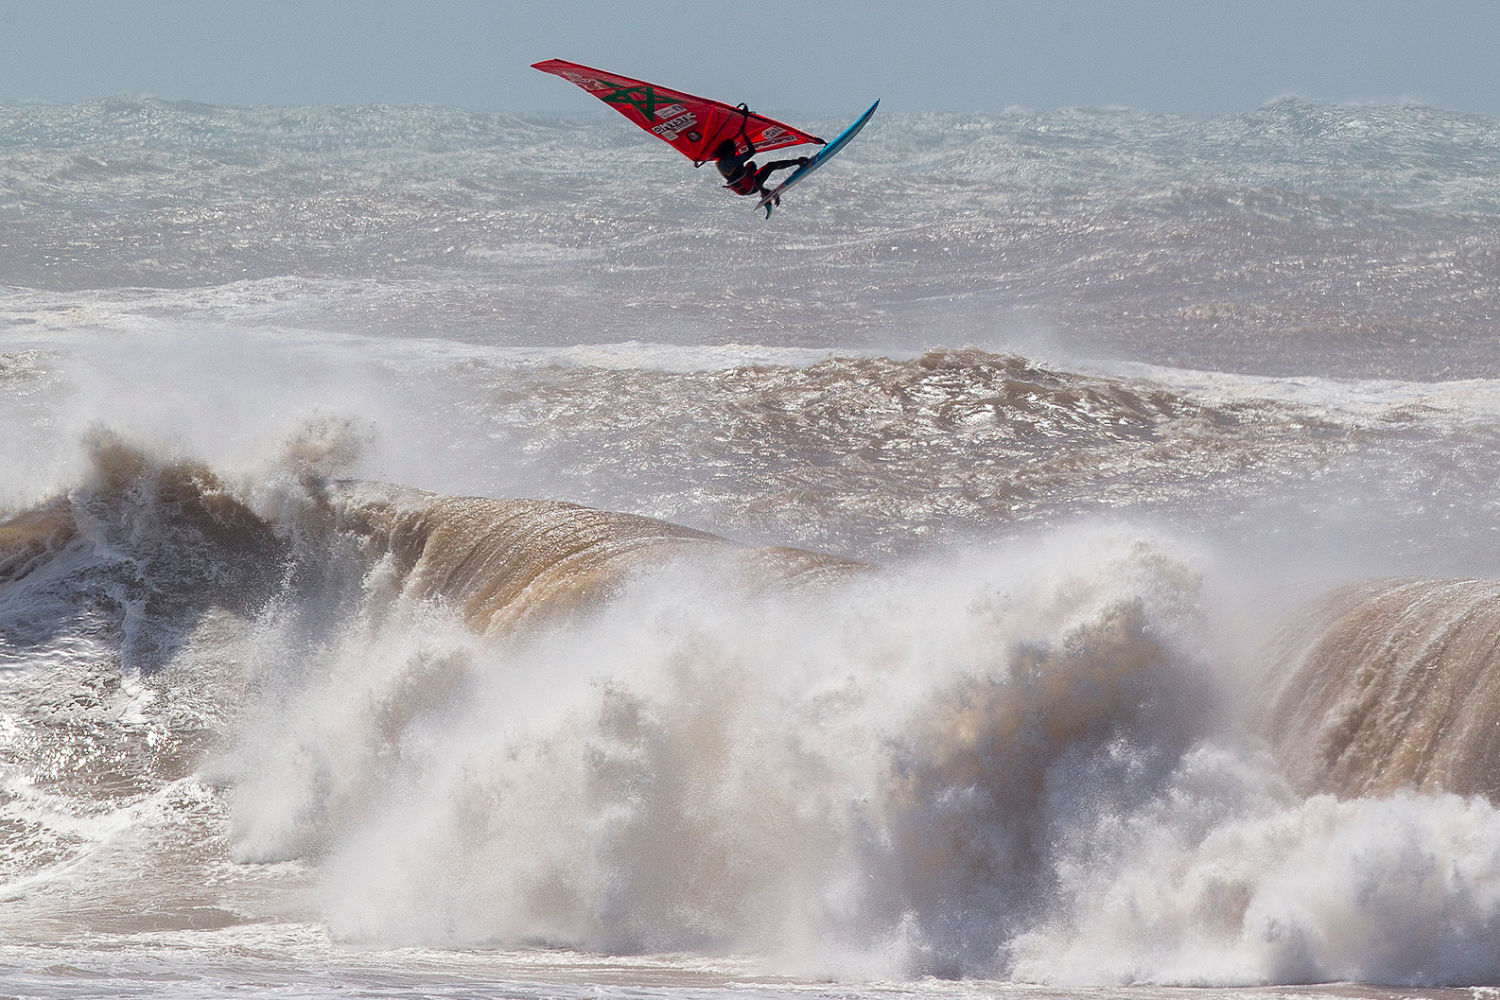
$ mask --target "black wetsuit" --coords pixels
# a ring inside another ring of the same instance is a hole
[[[749,109],[741,104],[746,119],[742,121],[740,138],[745,142],[747,148],[743,154],[737,153],[731,140],[725,140],[724,146],[728,147],[728,154],[717,157],[716,166],[726,181],[724,187],[740,195],[763,193],[765,182],[774,171],[799,166],[807,162],[806,158],[774,161],[758,168],[751,158],[756,151],[753,141],[749,138],[745,126],[748,121]]]
[[[753,147],[742,156],[723,157],[716,161],[716,166],[727,181],[724,186],[738,194],[747,195],[763,192],[765,181],[774,171],[802,165],[807,161],[803,158],[773,161],[758,168],[750,157],[754,153]]]
[[[803,165],[809,161],[805,157],[771,162],[758,168],[751,158],[756,151],[753,141],[749,138],[746,127],[749,115],[748,107],[740,105],[746,117],[741,126],[740,136],[747,148],[743,154],[736,152],[737,145],[731,140],[725,140],[720,146],[718,151],[723,154],[716,158],[716,166],[726,181],[725,188],[739,195],[765,194],[765,182],[774,171]],[[767,219],[771,213],[771,204],[765,205]],[[774,203],[779,205],[779,198],[773,198]]]

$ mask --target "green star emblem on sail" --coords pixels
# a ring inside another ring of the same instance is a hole
[[[608,103],[629,105],[641,113],[648,121],[653,119],[657,103],[657,97],[653,88],[645,83],[626,87],[618,87],[610,93],[599,95],[600,99]]]

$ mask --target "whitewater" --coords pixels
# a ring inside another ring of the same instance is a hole
[[[767,219],[610,113],[565,119],[415,106],[250,109],[120,98],[63,106],[0,104],[0,994],[31,997],[887,997],[1491,996],[1500,975],[1500,120],[1419,106],[1345,106],[1288,98],[1242,114],[1190,118],[1123,109],[936,115],[885,107],[859,139]],[[844,121],[769,109],[826,135]]]

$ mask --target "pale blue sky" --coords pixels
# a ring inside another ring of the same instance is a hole
[[[1261,0],[1255,2],[924,0],[766,0],[758,2],[386,0],[0,0],[0,100],[67,102],[122,93],[238,105],[279,105],[423,102],[470,108],[607,115],[566,83],[528,68],[532,61],[558,56],[756,107],[844,113],[880,97],[889,110],[998,111],[1008,107],[1119,106],[1192,113],[1248,110],[1287,93],[1337,101],[1416,101],[1500,116],[1500,0],[1397,2],[1393,0]]]

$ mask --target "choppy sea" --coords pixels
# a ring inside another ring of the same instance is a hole
[[[938,116],[890,108],[769,218],[615,116],[567,119],[410,106],[250,109],[118,98],[68,106],[0,106],[0,994],[29,997],[978,998],[1492,996],[1500,978],[1500,120],[1418,106],[1341,106],[1292,99],[1216,118],[1101,109]],[[826,136],[844,122],[806,116]]]

